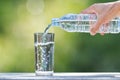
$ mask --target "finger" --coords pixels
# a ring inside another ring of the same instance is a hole
[[[87,10],[81,11],[81,13],[86,14],[95,14],[95,11],[90,9],[85,9]]]
[[[104,35],[105,31],[106,32],[105,28],[105,24],[102,24],[100,28],[99,29],[100,35]]]
[[[104,33],[107,33],[109,28],[109,23],[105,23],[104,25],[103,23],[103,32],[100,34]]]
[[[80,12],[84,14],[85,13],[89,14],[93,14],[97,12],[95,12],[95,7],[93,6],[91,6],[86,9]]]
[[[101,33],[99,34],[103,36],[104,34],[105,33]]]
[[[91,35],[95,35],[99,30],[100,32],[101,33],[99,34],[104,35],[104,33],[106,33],[108,29],[109,23],[107,22],[108,23],[103,23],[105,22],[101,19],[97,21],[95,25],[94,24],[92,28],[91,29],[91,33],[90,31]]]
[[[97,21],[93,26],[90,31],[91,36],[92,35],[95,35],[98,31],[103,22],[102,21],[101,19]]]

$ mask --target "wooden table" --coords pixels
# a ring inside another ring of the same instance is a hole
[[[120,73],[54,73],[53,76],[35,76],[35,73],[0,73],[0,80],[120,80]]]

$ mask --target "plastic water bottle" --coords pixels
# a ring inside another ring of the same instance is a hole
[[[66,31],[69,32],[84,32],[89,33],[90,31],[91,24],[92,26],[95,22],[96,24],[97,18],[98,17],[94,14],[68,14],[60,18],[53,18],[52,21],[52,26],[56,26],[60,27]],[[119,33],[120,31],[120,18],[118,17],[115,18],[108,23],[107,24],[101,25],[101,27],[99,29],[98,33],[102,32],[107,33]]]

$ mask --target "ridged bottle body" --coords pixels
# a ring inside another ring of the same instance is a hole
[[[97,16],[94,14],[70,14],[66,15],[60,18],[53,18],[52,21],[52,26],[56,26],[60,27],[66,31],[71,32],[84,32],[89,33],[90,31],[91,26],[95,24],[97,20]],[[118,17],[115,18],[108,23],[103,25],[101,25],[101,27],[99,29],[98,33],[104,32],[105,33],[119,33],[120,31],[120,18]]]

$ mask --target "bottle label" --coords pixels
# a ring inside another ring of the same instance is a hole
[[[76,20],[77,19],[77,15],[75,14],[70,14],[66,15],[59,19],[62,20]]]
[[[91,20],[96,20],[97,18],[98,17],[94,14],[79,14],[77,17],[79,21],[84,20],[90,21]]]
[[[70,14],[66,15],[59,19],[62,20],[75,20],[79,21],[84,20],[89,20],[87,21],[92,20],[96,20],[97,18],[98,17],[94,14]]]

